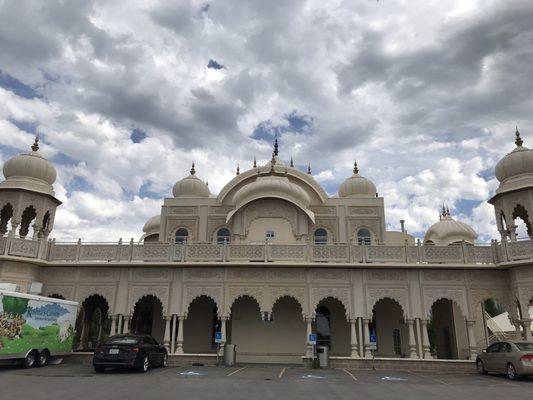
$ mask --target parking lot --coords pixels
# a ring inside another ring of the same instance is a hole
[[[0,367],[0,386],[3,399],[21,398],[44,399],[148,399],[171,398],[202,399],[332,399],[450,399],[498,399],[514,396],[529,398],[533,392],[533,378],[528,378],[515,383],[502,376],[483,376],[472,374],[400,372],[349,370],[310,370],[294,366],[272,366],[254,365],[234,367],[169,367],[162,369],[154,369],[145,374],[125,371],[109,371],[104,374],[95,374],[91,365],[65,364],[27,370],[10,367]]]

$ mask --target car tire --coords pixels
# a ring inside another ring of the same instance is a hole
[[[38,352],[35,350],[31,350],[26,356],[23,361],[23,368],[28,369],[34,367],[36,364],[36,359],[38,356]]]
[[[35,366],[38,367],[42,367],[46,366],[49,360],[50,355],[48,351],[48,350],[45,349],[39,353],[38,354],[35,361]]]
[[[140,360],[140,361],[138,365],[137,370],[142,373],[146,373],[148,371],[149,367],[149,360],[148,355],[144,355]]]
[[[516,371],[516,369],[512,363],[509,363],[507,366],[507,377],[511,380],[518,380],[520,377]]]
[[[162,362],[160,366],[161,368],[165,368],[167,365],[168,359],[168,355],[166,352],[163,357],[163,358]]]
[[[105,367],[99,366],[94,366],[94,371],[97,373],[104,373],[106,369]]]
[[[479,374],[483,375],[487,375],[488,373],[488,372],[485,368],[483,363],[481,359],[478,359],[476,362],[476,368]]]

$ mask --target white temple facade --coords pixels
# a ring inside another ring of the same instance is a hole
[[[528,216],[533,215],[533,151],[524,146],[517,130],[516,148],[496,165],[496,175],[501,184],[491,200],[501,237],[488,243],[476,243],[476,231],[443,208],[440,220],[430,227],[421,241],[405,232],[386,232],[384,201],[371,181],[360,174],[356,163],[352,175],[341,184],[336,195],[330,197],[311,175],[281,161],[276,143],[271,161],[238,174],[214,196],[193,165],[189,175],[176,183],[169,198],[164,199],[160,214],[146,221],[141,239],[111,243],[62,243],[51,238],[56,209],[61,204],[52,190],[56,174],[53,165],[39,154],[37,139],[30,152],[8,160],[3,167],[5,179],[0,185],[0,282],[17,283],[24,292],[30,282],[44,282],[44,294],[80,301],[82,305],[77,324],[77,349],[91,349],[107,335],[124,332],[148,333],[166,344],[170,353],[182,357],[212,357],[216,354],[215,332],[222,331],[222,342],[235,344],[240,362],[300,363],[310,357],[309,333],[317,333],[319,345],[328,346],[333,359],[356,359],[370,357],[370,334],[377,335],[376,357],[428,359],[475,359],[477,352],[503,335],[532,340],[530,306],[533,302],[533,239],[517,240],[515,221],[520,217],[533,237]],[[493,317],[506,312],[515,332],[495,330]]]

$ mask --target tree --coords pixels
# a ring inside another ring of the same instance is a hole
[[[28,305],[29,299],[11,296],[3,296],[2,301],[4,313],[10,313],[16,315],[22,315],[26,313]]]

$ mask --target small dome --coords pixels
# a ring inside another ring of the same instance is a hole
[[[520,133],[516,129],[516,140],[515,142],[517,146],[513,151],[505,156],[497,163],[495,171],[496,178],[501,182],[519,175],[528,174],[533,174],[533,150],[530,149],[522,145],[523,141],[520,137]]]
[[[377,192],[376,187],[373,182],[364,177],[359,175],[359,171],[356,163],[354,163],[354,173],[351,177],[347,179],[340,185],[338,193],[339,197],[343,198],[346,197],[375,197]]]
[[[236,192],[233,199],[234,203],[238,205],[244,202],[259,198],[272,196],[277,197],[287,197],[297,202],[301,207],[307,207],[310,202],[310,197],[300,186],[290,181],[287,177],[271,175],[259,177],[254,181],[244,186]]]
[[[54,195],[52,185],[55,181],[57,176],[56,170],[52,163],[45,159],[39,152],[38,138],[36,138],[31,152],[16,156],[6,161],[3,167],[3,173],[6,179],[0,185],[7,188],[22,188],[52,195]]]
[[[432,225],[427,231],[424,237],[424,243],[445,246],[455,243],[458,243],[463,241],[469,244],[473,245],[477,236],[476,232],[468,225],[460,221],[457,221],[450,216],[449,211],[444,211],[440,218],[440,221]]]
[[[153,234],[159,234],[160,228],[161,219],[159,214],[154,216],[149,219],[148,220],[143,227],[143,232],[144,232],[146,236]]]
[[[191,169],[191,175],[177,182],[176,183],[173,188],[173,193],[174,197],[181,197],[179,198],[188,197],[199,197],[206,198],[210,196],[210,192],[207,184],[200,180],[195,174],[194,162]]]

